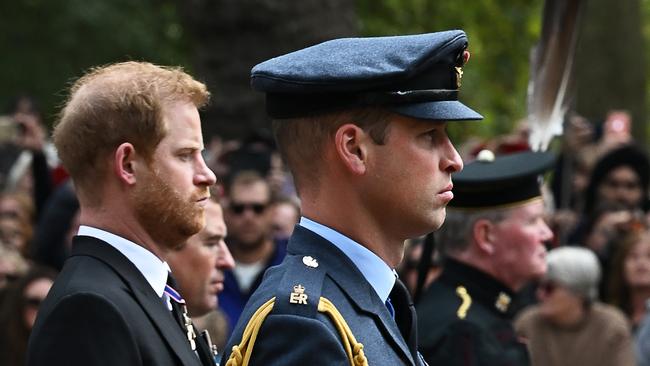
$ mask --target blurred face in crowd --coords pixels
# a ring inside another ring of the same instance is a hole
[[[8,284],[19,277],[23,273],[27,270],[28,264],[22,255],[14,249],[4,246],[0,246],[0,289],[5,287]]]
[[[9,196],[0,197],[0,217],[4,217],[19,218],[28,219],[27,215],[22,208],[20,202],[13,197]]]
[[[545,221],[545,210],[543,202],[540,198],[523,206],[510,209],[503,220],[493,224],[491,240],[494,246],[493,258],[498,277],[501,281],[510,286],[513,290],[517,290],[530,281],[541,278],[547,271],[545,243],[553,238],[553,234]]]
[[[204,315],[217,307],[217,294],[223,290],[224,270],[231,270],[234,266],[234,261],[224,241],[227,231],[223,218],[221,205],[209,200],[205,208],[206,224],[205,228],[187,240],[187,244],[180,250],[171,252],[167,259],[179,286],[179,290],[186,301],[190,315],[195,316]]]
[[[28,329],[32,328],[35,321],[38,310],[41,303],[46,297],[54,282],[48,278],[38,278],[30,283],[24,290],[23,297],[25,302],[24,319],[26,325]]]
[[[634,170],[628,166],[621,166],[609,172],[598,188],[598,194],[600,199],[606,203],[619,205],[626,208],[639,208],[643,195],[641,183],[639,178]]]
[[[453,197],[451,174],[460,171],[463,166],[461,158],[447,135],[446,122],[433,122],[393,114],[384,143],[370,145],[367,180],[360,190],[366,206],[375,213],[379,226],[392,235],[395,240],[418,236],[439,228],[446,217],[446,206]]]
[[[5,217],[0,217],[0,245],[5,245],[12,249],[13,249],[23,252],[26,248],[29,240],[28,235],[27,228],[17,219]]]
[[[201,154],[203,143],[198,109],[190,102],[175,102],[165,109],[165,119],[167,126],[167,134],[155,149],[151,163],[147,170],[141,173],[133,195],[136,206],[136,213],[141,223],[155,240],[166,248],[175,248],[182,244],[191,236],[201,230],[204,225],[204,209],[210,197],[209,186],[215,184],[216,178],[214,174],[207,166]]]
[[[269,209],[270,197],[270,191],[268,185],[262,181],[256,181],[249,184],[236,185],[231,188],[229,204],[226,217],[229,233],[229,238],[231,237],[236,241],[239,250],[256,249],[260,247],[271,235],[271,213]]]
[[[299,213],[296,207],[290,203],[284,202],[280,202],[271,206],[271,212],[272,228],[274,237],[280,239],[286,239],[290,237],[293,231],[295,225],[299,219]]]
[[[540,314],[545,318],[552,321],[560,318],[564,315],[572,312],[578,307],[582,306],[583,300],[578,296],[574,294],[569,290],[560,284],[552,281],[544,280],[539,285],[536,292],[537,296],[540,301],[539,308]]]
[[[623,263],[624,269],[624,278],[627,285],[631,288],[650,288],[650,237],[646,236],[641,236],[642,240],[634,244],[626,256]]]

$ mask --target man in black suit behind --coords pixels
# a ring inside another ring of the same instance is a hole
[[[71,176],[79,199],[81,212],[79,233],[74,239],[72,252],[39,312],[29,343],[27,365],[211,365],[202,352],[203,343],[196,339],[182,315],[183,300],[170,288],[173,284],[165,258],[169,252],[179,248],[204,226],[204,208],[209,198],[209,186],[215,183],[215,176],[206,165],[201,155],[203,143],[198,109],[207,102],[209,95],[204,85],[178,69],[137,62],[127,62],[94,69],[76,82],[54,132],[54,140],[61,159]]]

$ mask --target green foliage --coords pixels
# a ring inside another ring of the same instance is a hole
[[[52,123],[58,106],[63,102],[68,84],[90,67],[124,60],[143,60],[163,64],[186,65],[188,52],[182,29],[177,19],[174,2],[163,0],[143,0],[139,1],[121,0],[77,0],[57,1],[35,0],[0,1],[0,43],[4,46],[0,64],[0,108],[4,109],[9,98],[21,92],[35,96],[41,102],[47,123]]]
[[[531,48],[535,43],[541,30],[542,1],[512,0],[487,0],[472,2],[452,0],[357,0],[362,32],[366,35],[391,35],[430,32],[448,29],[463,29],[469,35],[471,58],[465,69],[461,99],[486,117],[483,122],[464,125],[462,129],[452,129],[451,133],[458,139],[471,135],[478,135],[488,137],[510,132],[517,121],[526,115],[526,91],[529,74],[529,56]]]

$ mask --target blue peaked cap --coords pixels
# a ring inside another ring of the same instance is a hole
[[[251,83],[254,90],[266,93],[267,113],[275,119],[303,117],[359,107],[382,107],[399,114],[421,119],[436,120],[478,120],[484,117],[458,101],[463,66],[469,56],[465,54],[468,42],[465,32],[458,30],[402,36],[335,39],[268,60],[255,66],[251,73]]]

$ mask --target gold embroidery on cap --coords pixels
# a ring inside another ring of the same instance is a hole
[[[458,66],[455,67],[456,77],[456,84],[458,89],[460,89],[461,85],[462,75],[463,77],[463,72],[462,67]]]

